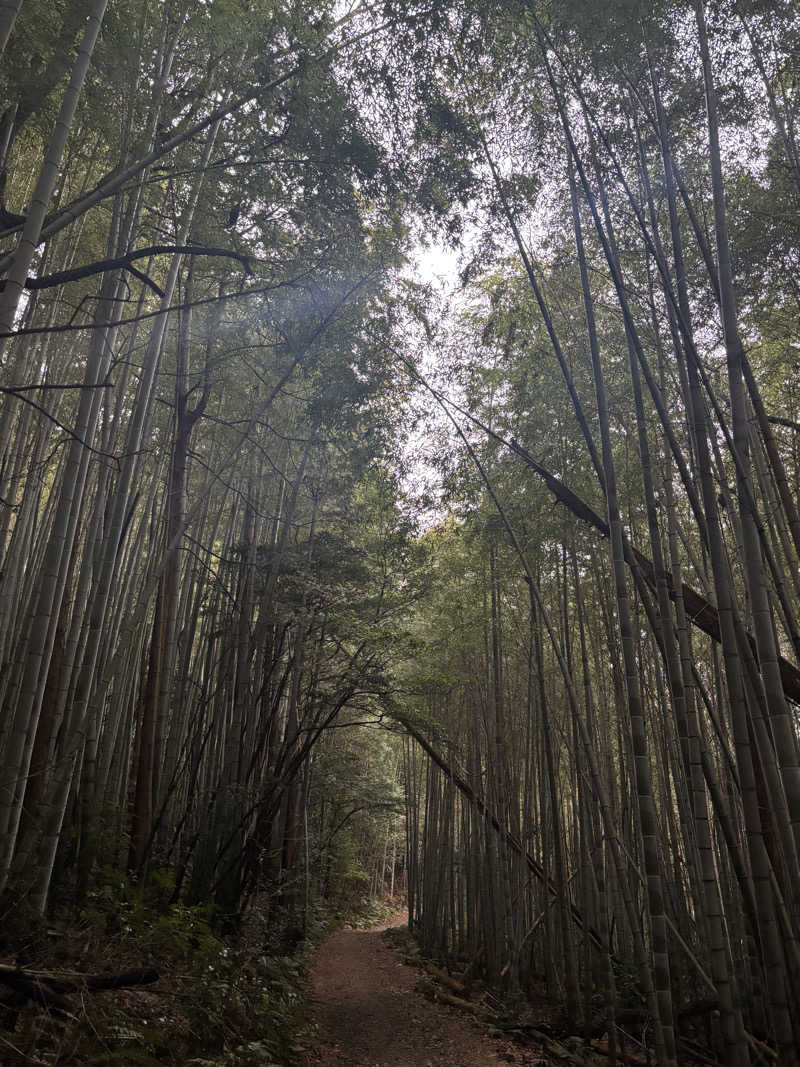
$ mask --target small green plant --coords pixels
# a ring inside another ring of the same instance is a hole
[[[386,921],[391,917],[395,909],[386,901],[376,898],[366,898],[356,910],[350,920],[350,924],[365,929]]]

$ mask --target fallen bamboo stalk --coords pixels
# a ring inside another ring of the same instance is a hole
[[[159,979],[159,973],[151,968],[138,969],[115,973],[65,977],[61,975],[26,971],[10,965],[0,964],[0,984],[12,989],[23,998],[64,1013],[71,1013],[74,1007],[67,994],[81,992],[96,992],[151,984]]]

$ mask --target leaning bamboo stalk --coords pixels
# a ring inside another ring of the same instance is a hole
[[[769,707],[770,720],[780,755],[781,773],[796,837],[800,843],[800,761],[797,739],[778,677],[777,659],[769,600],[763,573],[763,563],[751,502],[754,497],[750,468],[747,412],[744,389],[744,351],[739,333],[730,259],[719,140],[716,94],[708,46],[703,5],[698,0],[695,7],[706,97],[712,189],[723,330],[727,359],[734,441],[741,465],[737,472],[737,491],[744,541],[745,569],[759,663]]]
[[[0,57],[3,55],[14,25],[17,16],[22,5],[22,0],[3,0],[0,3]]]
[[[133,468],[138,456],[147,404],[141,403],[135,407],[129,430],[128,443],[133,445],[124,461],[115,494],[111,520],[107,527],[101,567],[93,592],[91,618],[94,625],[90,626],[83,664],[76,686],[74,705],[70,711],[69,736],[77,739],[81,736],[95,679],[94,669],[102,633],[103,607],[111,586],[109,569],[113,566],[120,548],[127,509],[129,487]],[[111,359],[109,340],[102,328],[93,334],[90,349],[94,356],[87,365],[87,377],[92,373],[92,380],[102,378]],[[166,311],[156,321],[151,338],[147,371],[140,384],[140,389],[148,398],[157,364],[167,317]],[[93,414],[87,412],[82,423],[81,438],[86,434],[86,428],[95,425],[99,402],[98,389],[81,393],[81,406],[91,405]],[[114,272],[104,276],[103,289],[116,292],[120,280]],[[67,530],[51,542],[53,550],[61,553],[62,544],[71,544],[71,536]],[[71,482],[71,496],[64,502],[69,506],[84,479],[76,476]],[[179,256],[171,261],[170,274],[173,288],[179,264]],[[88,459],[86,450],[82,450],[76,461],[84,470]],[[199,192],[195,185],[195,195],[187,209],[190,215]],[[61,790],[59,803],[66,803],[69,790]],[[37,715],[34,693],[27,701]],[[99,304],[105,315],[105,301]],[[210,153],[210,143],[206,144],[206,154]],[[13,847],[13,835],[8,842]],[[74,532],[74,521],[69,528]]]
[[[689,362],[691,397],[694,409],[701,482],[711,535],[711,560],[717,591],[726,667],[745,817],[757,890],[755,897],[758,910],[757,914],[774,1003],[772,1010],[779,1020],[779,1029],[786,1031],[788,1019],[776,932],[774,911],[771,906],[771,888],[763,884],[767,875],[766,858],[756,796],[753,767],[746,724],[747,713],[742,687],[741,672],[733,626],[730,581],[720,537],[716,495],[711,477],[706,434],[706,414],[699,388],[698,371],[690,357]],[[686,322],[691,322],[673,180],[673,172],[662,114],[656,97],[662,155],[664,167],[679,299]]]
[[[683,723],[688,773],[691,789],[691,806],[702,879],[703,918],[707,924],[710,937],[711,970],[721,1012],[721,1027],[729,1063],[746,1065],[749,1061],[741,1012],[735,996],[732,965],[725,932],[721,898],[717,882],[708,815],[708,805],[700,760],[699,736],[694,698],[694,680],[690,668],[691,660],[680,579],[680,560],[677,548],[675,508],[670,473],[668,468],[664,480],[670,529],[669,541],[676,594],[675,601],[678,620],[678,641],[682,643],[679,655],[671,616],[665,566],[662,558],[649,460],[645,460],[647,449],[646,429],[636,362],[630,359],[636,406],[648,515],[662,626],[661,641],[666,655],[670,684],[679,724]],[[654,217],[654,209],[644,158],[642,164],[645,192]],[[687,850],[694,843],[689,840]]]
[[[580,716],[572,679],[560,643],[551,623],[535,578],[523,550],[480,460],[443,400],[431,386],[417,375],[419,379],[442,407],[462,440],[477,469],[507,532],[512,545],[522,565],[529,587],[534,593],[537,609],[544,623],[564,681],[572,714],[578,725],[589,763],[594,791],[599,802],[619,881],[619,885],[625,911],[628,917],[643,992],[653,1008],[653,987],[638,920],[637,910],[631,896],[626,871],[626,864],[616,843],[615,823],[606,787],[585,724]],[[542,863],[537,863],[528,852],[523,855],[529,869],[535,873],[546,889],[553,893],[552,882]],[[482,815],[488,818],[486,805],[463,780],[453,775],[462,793],[474,804]],[[586,930],[585,920],[574,905],[569,904],[570,914],[582,929]],[[506,833],[506,839],[511,849],[522,855],[521,844],[511,835]],[[499,832],[501,828],[497,818],[492,816],[489,823]],[[600,947],[596,933],[590,932],[591,940]],[[425,751],[436,760],[436,754],[429,746]]]
[[[9,264],[4,288],[0,296],[0,333],[7,333],[13,330],[17,309],[37,246],[42,242],[45,216],[58,180],[59,170],[94,48],[99,35],[108,0],[95,0],[89,11],[85,28],[44,158],[27,214],[18,246]],[[7,21],[14,11],[6,5],[7,16],[0,24],[0,45],[5,21],[10,34],[11,24]],[[3,415],[4,422],[9,418],[7,410]],[[4,451],[5,436],[0,452]],[[0,352],[4,346],[0,342]]]
[[[404,361],[411,376],[425,385],[437,401],[458,412],[488,436],[500,443],[538,475],[559,502],[580,520],[596,530],[605,538],[609,537],[609,526],[588,503],[533,457],[529,451],[516,439],[508,439],[491,428],[483,421],[450,399],[445,398],[428,384],[408,362]],[[691,586],[683,582],[681,590],[691,624],[717,642],[721,642],[721,626],[719,609],[708,599]],[[783,688],[787,698],[794,704],[800,704],[800,669],[784,657],[779,657],[779,665]],[[655,583],[653,564],[647,557],[626,539],[624,544],[626,562],[634,571],[637,567],[646,579]],[[742,637],[754,657],[756,651],[753,636],[742,627]],[[675,597],[674,577],[668,571],[667,576],[671,600]]]
[[[0,881],[6,876],[13,856],[24,797],[25,786],[55,635],[55,628],[65,590],[65,579],[74,545],[79,511],[91,454],[82,442],[93,435],[101,400],[101,390],[90,388],[105,375],[109,357],[102,344],[102,329],[94,334],[84,379],[89,388],[81,389],[75,435],[68,450],[60,490],[32,600],[30,628],[20,661],[20,689],[14,712],[14,724],[7,744],[5,756],[13,784],[3,801],[0,813],[0,827],[4,848]]]
[[[652,937],[656,1056],[660,1067],[674,1065],[676,1056],[661,868],[658,847],[658,828],[649,765],[649,756],[633,638],[633,625],[627,588],[622,528],[617,496],[615,469],[605,388],[577,204],[573,197],[573,221],[594,380],[601,437],[603,466],[606,479],[606,494],[619,627],[623,655],[636,780],[640,828],[647,879],[649,917]],[[575,149],[570,135],[571,148]]]

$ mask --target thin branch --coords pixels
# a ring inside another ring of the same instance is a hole
[[[119,463],[118,457],[96,448],[59,420],[45,408],[21,392],[6,388],[2,392],[15,394],[23,403],[27,404],[43,415],[66,434],[94,454],[108,460],[112,460],[117,467]]]
[[[767,416],[769,422],[773,424],[782,426],[790,429],[796,432],[800,433],[800,423],[789,419],[778,416]]]
[[[132,263],[137,260],[157,255],[174,254],[232,258],[240,262],[248,275],[252,273],[248,257],[235,251],[221,248],[190,245],[153,245],[145,248],[129,252],[122,256],[97,261],[93,263],[47,275],[40,278],[28,277],[25,282],[25,288],[29,290],[39,290],[57,286],[116,269],[127,269],[163,297],[163,290],[145,274],[132,267]],[[5,281],[0,281],[0,292],[5,288]]]
[[[0,393],[15,395],[26,392],[46,390],[99,389],[113,388],[114,383],[109,380],[95,384],[77,383],[66,383],[62,384],[52,383],[42,383],[31,385],[25,385],[0,387]]]
[[[24,328],[16,331],[0,332],[0,339],[42,334],[59,334],[99,329],[108,329],[130,325],[156,317],[162,314],[210,305],[220,301],[226,301],[262,295],[284,287],[290,287],[307,277],[308,271],[295,278],[273,284],[226,294],[171,305],[167,307],[115,320],[77,324],[71,322],[55,326]]]

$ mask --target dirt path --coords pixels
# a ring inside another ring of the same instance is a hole
[[[483,1035],[464,1014],[439,1003],[432,1003],[414,990],[422,972],[405,964],[381,935],[386,926],[363,931],[345,930],[334,933],[318,949],[311,972],[310,987],[315,1019],[319,1028],[316,1050],[308,1056],[311,1067],[488,1067],[499,1064],[524,1062],[518,1052]],[[388,925],[403,925],[403,916]]]

